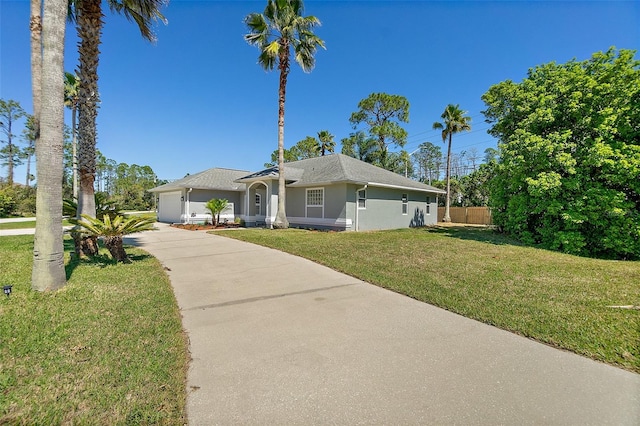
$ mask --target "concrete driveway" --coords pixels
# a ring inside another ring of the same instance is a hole
[[[292,255],[219,236],[172,228],[158,223],[160,230],[131,236],[128,240],[155,255],[167,268],[189,337],[192,362],[189,368],[187,414],[191,425],[267,424],[280,425],[335,424],[477,424],[640,425],[640,375],[586,359],[445,311],[369,284]]]

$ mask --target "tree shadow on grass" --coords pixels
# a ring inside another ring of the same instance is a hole
[[[76,268],[81,265],[89,265],[95,267],[104,268],[108,266],[114,266],[119,263],[111,257],[108,253],[102,252],[97,255],[91,257],[81,258],[79,259],[74,256],[75,248],[73,240],[64,240],[64,247],[65,251],[69,251],[71,254],[71,259],[65,266],[66,278],[69,279]],[[133,254],[127,253],[131,262],[140,261],[152,257],[150,254]],[[99,241],[99,249],[104,249],[103,243]]]
[[[504,234],[497,232],[494,228],[490,227],[464,226],[466,225],[438,225],[419,228],[426,232],[439,234],[454,238],[465,240],[470,240],[497,245],[510,245],[523,247],[527,245]]]

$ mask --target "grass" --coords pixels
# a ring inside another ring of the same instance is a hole
[[[255,229],[221,233],[220,235],[266,246],[304,257],[368,282],[506,330],[610,364],[640,373],[640,263],[583,258],[525,246],[485,228],[449,227],[426,228],[371,232],[324,232],[297,230],[276,231]],[[631,304],[635,309],[612,308]]]
[[[128,248],[133,264],[116,264],[103,252],[93,260],[69,261],[67,256],[67,286],[56,292],[37,292],[29,289],[32,262],[33,236],[0,237],[0,267],[3,285],[13,284],[11,297],[0,297],[0,424],[185,424],[185,385],[188,360],[187,343],[181,324],[181,318],[168,278],[157,260],[141,250]],[[66,239],[66,252],[72,251],[73,243]]]
[[[31,221],[17,222],[10,222],[0,223],[0,230],[23,229],[31,229],[35,228],[36,224],[35,220]],[[138,216],[148,218],[156,219],[157,214],[154,212],[150,212],[146,213],[135,214],[134,216]],[[68,226],[72,225],[69,221],[65,219],[62,223],[63,226]],[[126,216],[130,216],[130,214],[125,212],[124,215]]]
[[[21,229],[31,229],[35,228],[36,224],[35,220],[31,221],[19,222],[10,222],[0,223],[0,230]],[[62,226],[67,226],[71,225],[67,220],[63,220]]]

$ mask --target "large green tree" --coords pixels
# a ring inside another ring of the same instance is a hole
[[[349,137],[341,139],[342,150],[341,148],[341,153],[371,164],[379,165],[379,157],[380,151],[379,146],[375,138],[369,136],[363,131],[358,131],[350,134]]]
[[[102,0],[70,0],[71,12],[70,19],[75,22],[79,41],[78,47],[79,61],[77,76],[79,81],[78,94],[78,169],[79,188],[78,197],[78,219],[84,214],[95,218],[95,208],[94,185],[96,173],[96,139],[97,135],[96,124],[99,98],[98,83],[99,47],[101,41],[103,23]],[[156,40],[151,25],[157,21],[166,21],[160,10],[169,0],[107,0],[110,10],[115,13],[123,15],[128,19],[136,23],[143,38],[152,41]],[[77,252],[83,254],[97,254],[97,246],[93,243],[94,239],[76,240],[76,244],[82,244],[82,247],[77,247]]]
[[[321,22],[314,16],[302,16],[304,9],[303,0],[268,0],[267,5],[263,13],[252,13],[245,17],[244,21],[250,32],[243,37],[251,45],[257,46],[260,51],[258,62],[265,70],[272,70],[277,66],[280,73],[279,79],[278,100],[278,168],[279,172],[278,195],[278,206],[273,228],[288,228],[285,205],[286,205],[284,159],[284,126],[286,87],[290,66],[291,51],[293,51],[295,61],[299,64],[304,72],[309,72],[315,67],[315,53],[319,47],[324,48],[324,42],[317,36],[313,32],[314,27],[319,26]]]
[[[538,243],[545,247],[574,254],[635,259],[640,258],[640,62],[634,58],[636,52],[628,50],[597,52],[585,61],[572,60],[564,64],[550,63],[534,67],[522,82],[505,81],[493,86],[482,97],[487,106],[485,117],[492,126],[489,132],[499,139],[499,158],[490,198],[495,223],[506,231],[529,243]]]
[[[407,134],[406,130],[399,124],[409,122],[409,102],[404,96],[381,93],[372,93],[366,98],[360,101],[358,105],[359,110],[351,114],[349,121],[355,130],[362,122],[368,126],[368,134],[377,141],[379,153],[379,162],[381,167],[393,170],[395,166],[395,162],[388,156],[388,149],[390,145],[394,145],[398,147],[402,147],[406,144]]]
[[[451,167],[451,154],[452,138],[454,134],[464,131],[471,131],[470,117],[466,115],[466,111],[461,110],[458,105],[448,104],[441,116],[443,122],[436,122],[432,125],[434,130],[438,129],[442,131],[441,133],[443,142],[448,140],[447,159],[445,178],[446,182],[446,190],[445,211],[443,219],[444,222],[450,222],[450,203],[451,193],[450,189]]]
[[[32,274],[32,288],[39,291],[59,289],[67,282],[64,264],[63,231],[62,226],[62,171],[64,116],[64,85],[61,77],[63,70],[65,27],[68,4],[68,0],[45,0],[42,24],[42,45],[37,49],[31,50],[40,53],[42,58],[31,63],[41,64],[41,70],[31,70],[41,75],[41,87],[33,87],[33,91],[38,93],[37,100],[41,103],[33,108],[39,110],[39,137],[36,144],[36,155],[38,159],[36,166],[38,187],[36,199],[36,225],[35,229]]]
[[[440,176],[440,169],[442,165],[442,152],[440,147],[428,141],[420,144],[418,152],[414,153],[419,170],[419,176],[422,181],[431,185],[432,181],[439,180]]]
[[[320,142],[314,137],[308,136],[301,140],[289,149],[284,149],[283,153],[284,161],[285,163],[311,158],[317,157],[321,154],[319,152]],[[278,165],[279,152],[278,148],[271,153],[271,162],[265,163],[264,167],[274,167]]]
[[[12,187],[14,178],[14,166],[21,164],[20,155],[21,151],[19,147],[15,144],[13,130],[16,121],[27,115],[18,102],[11,100],[6,101],[0,98],[0,130],[3,136],[1,141],[4,145],[0,150],[0,160],[2,165],[7,167],[7,183]]]

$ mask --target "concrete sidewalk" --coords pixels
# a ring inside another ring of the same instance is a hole
[[[385,290],[292,255],[206,233],[181,230],[158,224],[160,230],[130,236],[126,241],[137,244],[157,257],[167,268],[191,343],[192,362],[189,369],[187,411],[190,425],[235,424],[483,424],[640,425],[640,376],[535,342]]]

